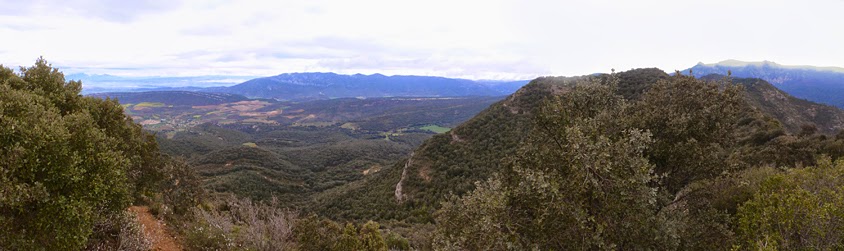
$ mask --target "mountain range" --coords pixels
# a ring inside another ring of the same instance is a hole
[[[800,66],[781,65],[771,61],[749,62],[734,60],[727,60],[712,64],[700,63],[683,71],[684,74],[691,71],[694,76],[701,77],[711,74],[727,75],[729,71],[733,77],[746,78],[756,78],[765,80],[780,89],[798,98],[831,105],[844,109],[844,99],[841,98],[844,93],[844,68],[832,67]]]
[[[286,73],[271,77],[223,76],[175,77],[123,77],[108,75],[71,74],[66,78],[83,81],[83,94],[144,92],[155,91],[189,91],[237,94],[251,98],[266,98],[280,100],[301,101],[340,98],[407,97],[446,97],[469,96],[507,96],[529,82],[526,80],[507,81],[485,80],[474,80],[427,76],[415,76],[407,75],[387,76],[380,74],[365,75],[361,74],[348,75],[311,72],[313,73]]]
[[[235,94],[251,98],[266,98],[296,101],[354,97],[443,97],[466,96],[503,96],[511,94],[526,84],[529,80],[505,81],[488,81],[426,76],[387,76],[380,74],[365,75],[361,74],[347,75],[332,73],[309,72],[311,73],[286,73],[269,77],[231,76],[163,77],[125,77],[106,75],[70,74],[67,79],[83,80],[83,94],[114,92],[163,91],[184,91],[215,92]],[[762,79],[797,98],[844,108],[844,99],[840,98],[844,92],[844,68],[832,67],[800,66],[782,65],[771,61],[749,62],[734,60],[726,60],[716,63],[708,64],[700,63],[681,72],[685,74],[690,73],[697,77],[703,77],[711,74],[728,75],[739,78],[755,78]]]
[[[349,75],[344,75],[333,73],[286,73],[275,76],[253,79],[237,85],[226,87],[207,88],[203,91],[223,92],[237,94],[253,98],[269,98],[281,100],[308,100],[353,97],[444,97],[467,96],[500,96],[509,95],[528,82],[527,80],[521,81],[478,81],[440,77],[420,76],[387,76],[380,74],[365,75],[361,74]]]
[[[218,75],[196,76],[183,77],[161,76],[119,76],[104,74],[93,74],[77,73],[65,75],[66,79],[82,81],[83,85],[82,94],[88,94],[110,92],[162,91],[179,90],[197,91],[208,87],[227,86],[232,85],[256,78],[256,76],[226,76]]]

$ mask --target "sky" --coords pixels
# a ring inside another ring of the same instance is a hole
[[[302,0],[257,1],[243,0],[28,0],[0,0],[0,64],[11,67],[32,65],[40,55],[66,73],[108,74],[122,76],[194,76],[205,75],[268,76],[291,72],[334,72],[348,74],[425,75],[494,80],[530,79],[539,76],[570,76],[656,66],[667,71],[686,69],[699,62],[712,63],[728,59],[751,61],[768,60],[787,65],[844,66],[844,0],[747,0],[666,1],[660,0],[616,1],[600,0],[567,0],[545,1],[517,0],[435,0],[415,1],[393,0]]]

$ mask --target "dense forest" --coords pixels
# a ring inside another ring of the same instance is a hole
[[[825,107],[790,97],[762,80],[712,76],[698,78],[679,73],[669,75],[655,68],[592,76],[539,78],[450,131],[437,134],[407,133],[404,138],[333,126],[294,128],[204,124],[169,138],[147,132],[130,118],[116,100],[80,96],[81,82],[71,81],[41,58],[32,66],[14,70],[0,66],[0,193],[0,250],[150,250],[149,244],[128,206],[145,206],[166,223],[186,250],[663,250],[844,250],[844,159],[844,136],[835,117],[839,110],[803,115],[796,111]],[[379,170],[361,175],[361,163]]]

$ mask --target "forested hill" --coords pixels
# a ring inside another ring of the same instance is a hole
[[[764,113],[780,121],[785,129],[791,133],[798,133],[805,126],[814,127],[822,133],[832,135],[844,129],[844,110],[833,106],[817,103],[803,99],[797,98],[771,84],[763,79],[753,78],[733,78],[733,83],[742,85],[746,90],[748,101],[755,107]],[[710,75],[702,78],[715,81],[724,77],[720,75]]]
[[[253,79],[240,84],[229,87],[208,88],[207,91],[222,92],[237,94],[253,98],[271,98],[283,100],[306,100],[351,97],[422,97],[485,96],[501,96],[510,94],[529,81],[477,81],[439,77],[417,76],[387,76],[379,74],[367,75],[358,74],[354,75],[343,75],[332,73],[288,73],[275,76]]]
[[[579,82],[594,78],[608,78],[604,75],[595,77],[545,77],[534,80],[506,99],[493,105],[473,118],[445,134],[437,135],[427,141],[405,160],[363,182],[331,191],[318,198],[314,211],[340,218],[385,218],[406,219],[412,222],[427,222],[432,220],[432,213],[449,194],[465,194],[475,188],[475,182],[484,181],[495,173],[502,171],[521,146],[524,140],[530,137],[537,110],[543,106],[544,101],[567,93]],[[788,149],[804,142],[790,137],[786,133],[814,135],[813,126],[825,133],[835,133],[841,126],[842,110],[794,98],[759,79],[737,79],[731,81],[744,87],[746,94],[741,95],[745,103],[743,110],[739,136],[745,144],[755,144],[774,149]],[[674,78],[657,68],[633,70],[617,74],[616,93],[635,103],[656,83]],[[807,142],[805,152],[796,151],[767,159],[776,164],[793,164],[796,160],[810,162],[816,153]],[[753,159],[773,152],[760,150],[747,158]],[[641,105],[630,109],[647,111],[657,108],[645,108]],[[687,104],[691,110],[686,112],[696,112],[693,105]],[[712,80],[721,78],[711,76]]]
[[[691,70],[694,76],[701,77],[711,74],[727,75],[729,70],[733,77],[746,78],[757,78],[765,80],[782,90],[799,98],[844,108],[844,99],[840,98],[844,95],[844,68],[830,67],[796,66],[781,65],[770,61],[756,62],[745,62],[734,60],[727,60],[713,64],[706,64],[700,63],[682,72],[687,73]]]

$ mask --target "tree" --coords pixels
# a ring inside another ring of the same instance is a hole
[[[729,170],[730,166],[727,161],[731,148],[736,142],[735,130],[741,112],[745,105],[743,98],[743,88],[728,81],[721,83],[708,82],[689,76],[683,76],[679,72],[670,78],[657,81],[632,108],[631,122],[633,127],[649,131],[653,136],[653,143],[646,153],[651,163],[655,165],[655,172],[662,177],[661,184],[671,198],[684,187],[694,181],[715,177]]]
[[[656,182],[652,166],[643,154],[651,140],[649,133],[627,127],[624,117],[629,106],[623,98],[615,94],[614,77],[608,83],[592,82],[580,83],[571,91],[545,104],[535,120],[535,129],[502,174],[479,185],[475,191],[461,198],[453,197],[437,214],[438,228],[434,244],[441,249],[534,249],[547,250],[620,249],[625,250],[671,248],[674,244],[669,236],[661,218],[657,216],[656,191],[651,185]]]
[[[379,229],[380,227],[378,223],[373,221],[369,221],[361,227],[360,232],[360,241],[362,249],[361,250],[379,251],[384,250],[388,250],[384,239],[381,234]]]
[[[335,246],[335,250],[362,250],[362,245],[358,237],[358,231],[354,224],[350,222],[346,224],[342,235]]]
[[[313,214],[298,220],[295,225],[293,232],[297,240],[300,250],[332,250],[338,242],[338,239],[342,236],[343,232],[340,225],[327,219],[319,220],[321,219],[317,216]]]
[[[142,168],[158,168],[151,164],[158,156],[154,141],[122,113],[122,109],[115,101],[86,98],[80,95],[81,83],[77,81],[65,81],[63,74],[42,59],[38,59],[33,67],[20,67],[20,74],[0,65],[0,157],[0,208],[0,245],[0,249],[21,250],[78,250],[84,246],[95,222],[125,210],[131,200],[133,193],[144,185],[132,185],[147,182],[140,179],[143,175],[128,175],[134,172],[146,173]]]

